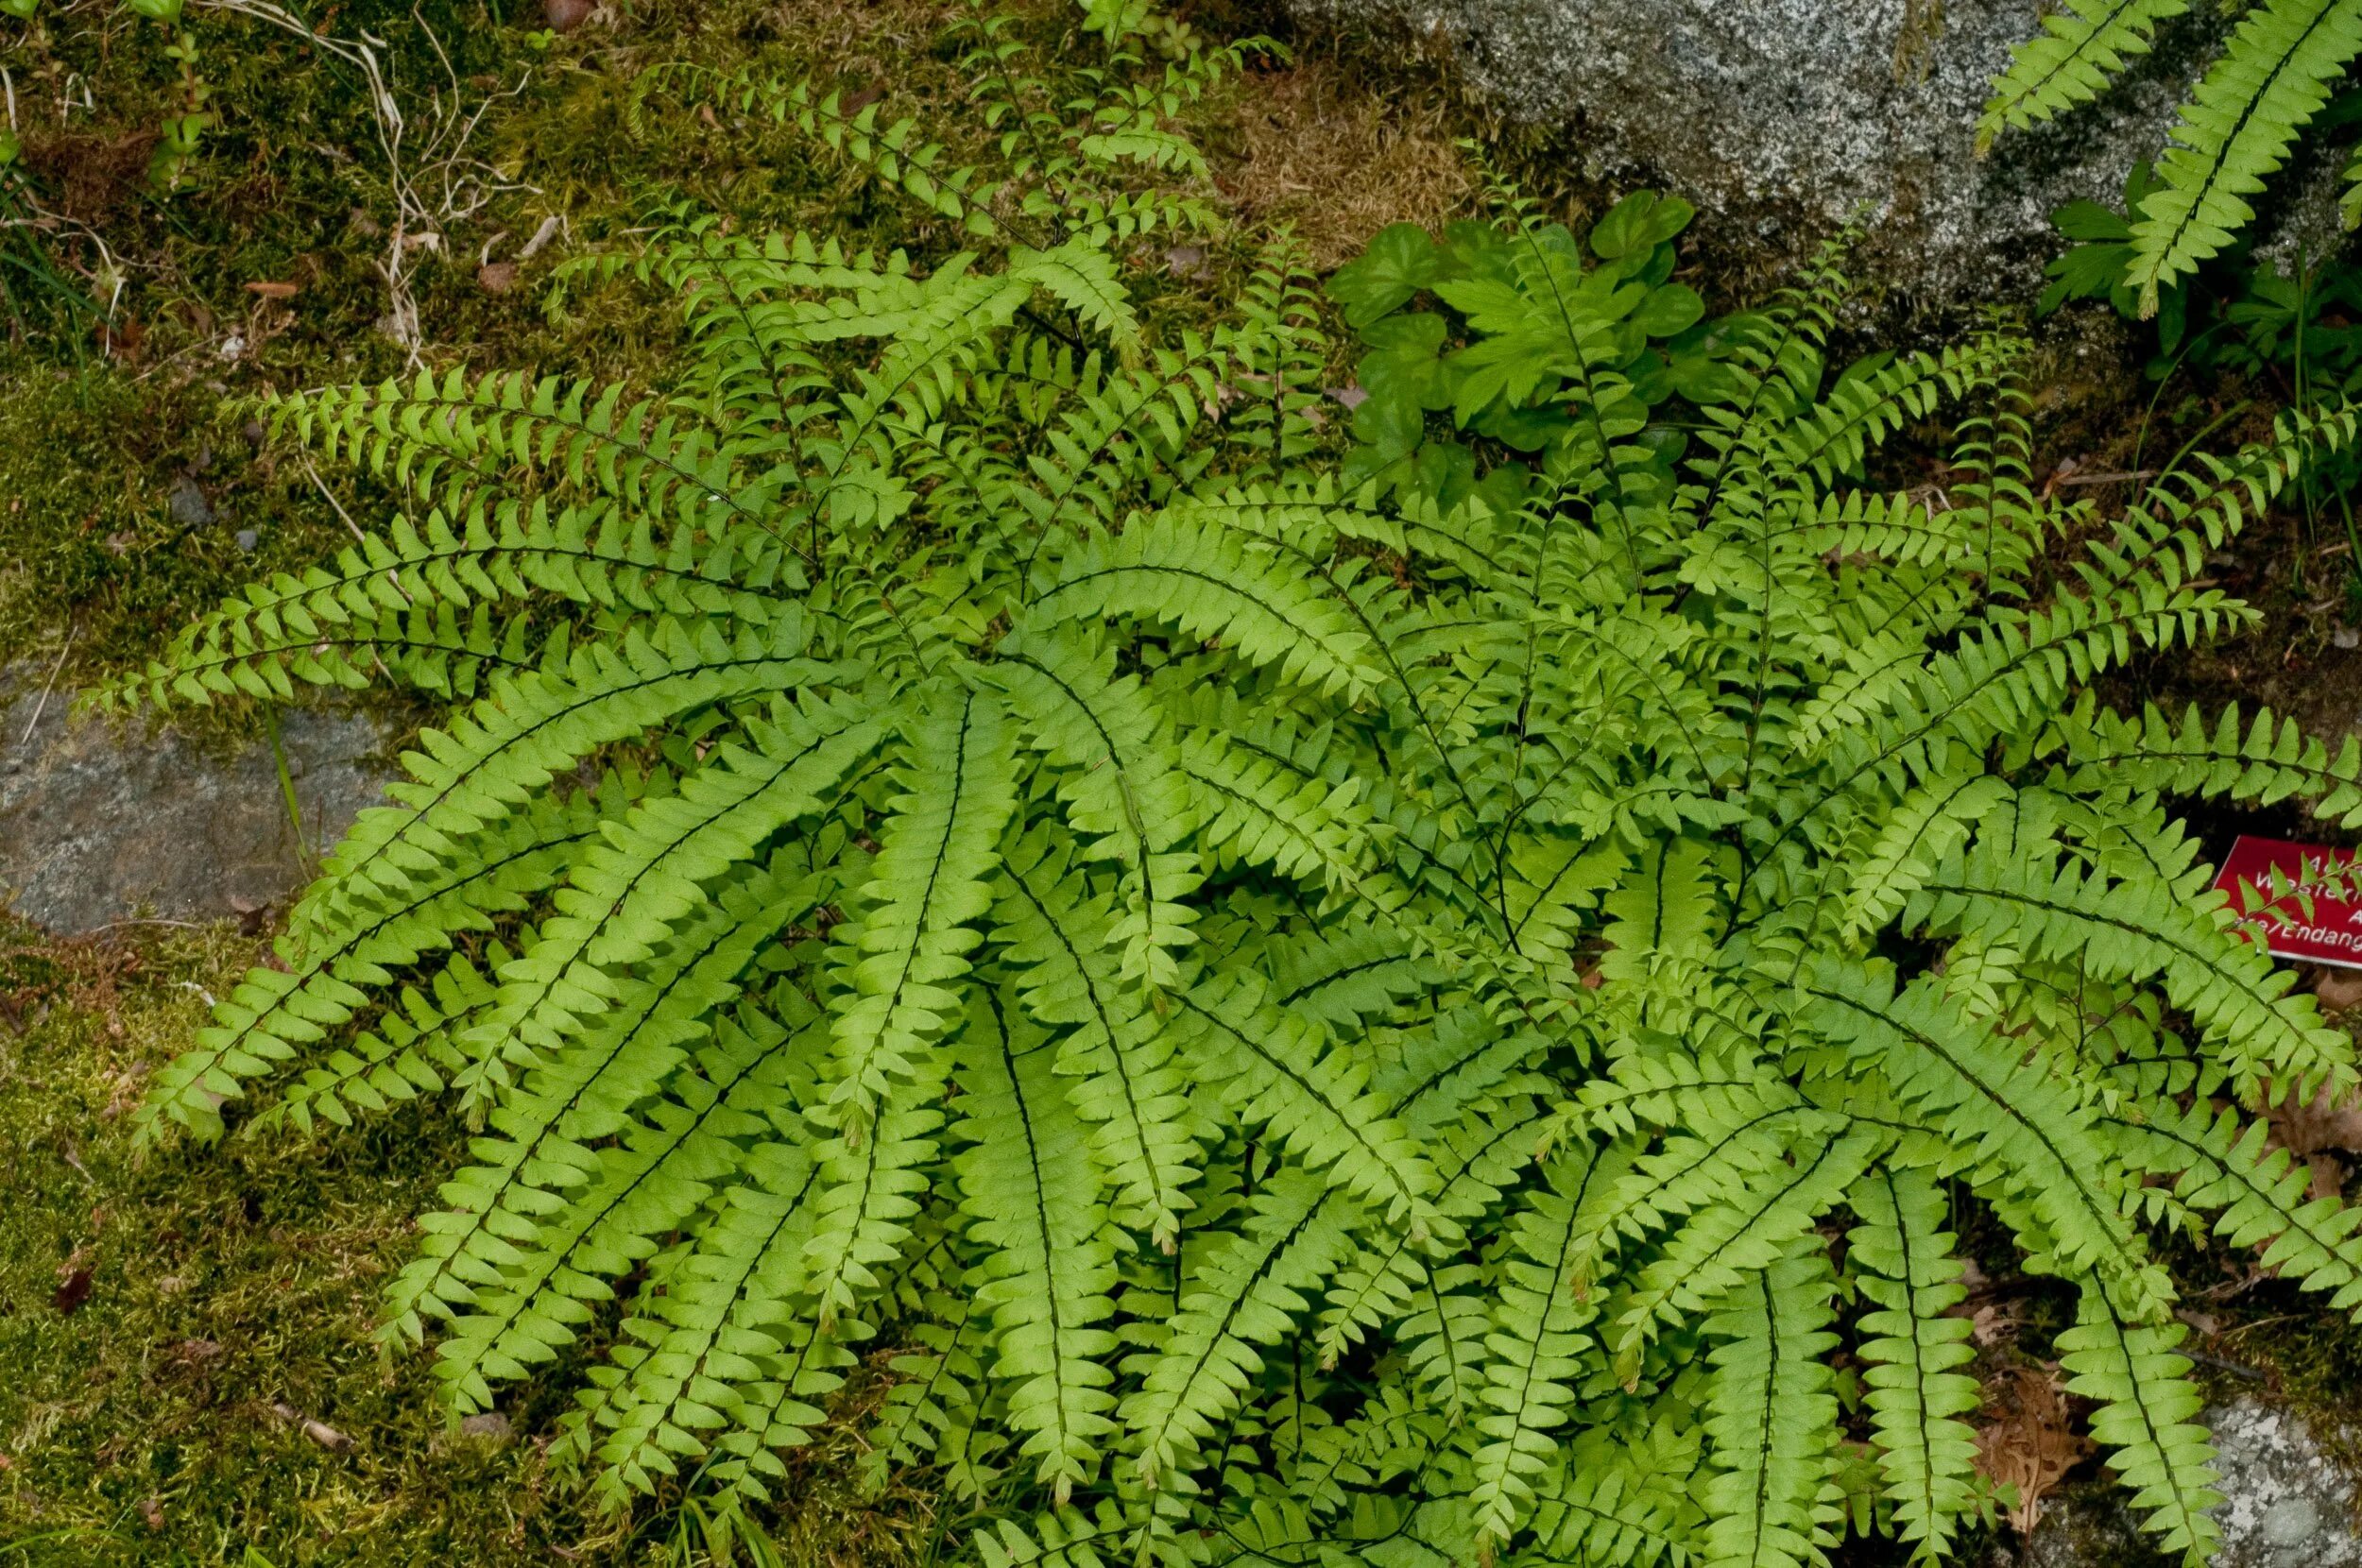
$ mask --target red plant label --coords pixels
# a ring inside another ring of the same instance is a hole
[[[2243,917],[2237,930],[2276,956],[2351,968],[2362,968],[2362,878],[2353,868],[2354,851],[2241,835],[2222,865],[2213,886],[2230,895],[2233,910]]]

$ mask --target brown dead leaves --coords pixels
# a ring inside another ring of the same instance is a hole
[[[2362,1153],[2362,1096],[2335,1101],[2326,1087],[2309,1102],[2299,1102],[2292,1094],[2268,1109],[2267,1116],[2273,1140],[2311,1168],[2310,1197],[2339,1197],[2347,1169],[2343,1156]]]
[[[1977,1469],[1999,1489],[2009,1488],[2007,1517],[2022,1538],[2029,1538],[2040,1518],[2043,1500],[2089,1450],[2089,1440],[2075,1429],[2066,1396],[2052,1372],[2039,1367],[2018,1367],[1986,1385],[1987,1407],[1993,1418],[1977,1434]]]

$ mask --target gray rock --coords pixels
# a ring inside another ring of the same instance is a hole
[[[2217,8],[2201,6],[2165,28],[2157,50],[2099,99],[2048,126],[2007,134],[1984,161],[1973,156],[1974,123],[2013,45],[2036,32],[2041,0],[1288,0],[1308,26],[1373,24],[1451,39],[1473,84],[1514,119],[1564,128],[1592,179],[1662,182],[1718,216],[1718,242],[1753,244],[1777,261],[1806,255],[1821,237],[1859,215],[1868,227],[1854,272],[1892,281],[1902,304],[1950,306],[1977,298],[2022,298],[2058,245],[2047,215],[2073,197],[2118,198],[2127,168],[2162,147],[2174,110],[2223,26]]]
[[[202,488],[194,478],[184,474],[175,481],[169,493],[168,509],[172,520],[185,527],[200,527],[212,523],[215,518],[215,513]]]
[[[282,898],[305,875],[270,750],[260,743],[228,758],[213,755],[167,730],[151,733],[144,724],[69,719],[71,691],[56,690],[41,703],[42,671],[0,670],[0,901],[11,900],[16,913],[64,935],[144,912],[169,918],[210,918],[248,912]],[[367,720],[294,709],[282,715],[282,734],[311,851],[333,843],[364,807],[377,803],[392,770],[375,758],[384,740]]]
[[[2241,1398],[2212,1407],[2203,1418],[2213,1431],[2223,1502],[2215,1511],[2223,1538],[2213,1568],[2362,1568],[2362,1535],[2355,1527],[2355,1478],[2295,1412],[2258,1399]],[[1996,1554],[1995,1568],[2013,1561],[2017,1568],[2128,1568],[2167,1561],[2150,1539],[2140,1537],[2121,1489],[2091,1486],[2049,1501],[2032,1541],[2014,1555]]]
[[[2355,1568],[2362,1563],[2362,1536],[2357,1536],[2354,1518],[2355,1477],[2325,1451],[2316,1435],[2291,1411],[2252,1399],[2242,1399],[2209,1411],[2226,1501],[2216,1511],[2225,1542],[2217,1568]]]

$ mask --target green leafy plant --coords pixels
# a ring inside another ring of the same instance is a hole
[[[1493,224],[1432,240],[1397,228],[1333,286],[1369,351],[1346,469],[1322,460],[1320,313],[1284,250],[1239,290],[1239,319],[1205,330],[1143,317],[1134,247],[1207,218],[1186,191],[1201,165],[1170,121],[1217,61],[1045,83],[996,26],[969,60],[1001,162],[959,167],[908,124],[809,90],[725,85],[731,111],[788,118],[973,238],[926,260],[694,228],[643,262],[682,295],[694,354],[671,395],[458,375],[290,399],[282,427],[397,480],[425,510],[314,571],[259,584],[111,695],[160,706],[397,678],[460,701],[294,911],[278,951],[151,1087],[142,1127],[219,1134],[227,1106],[275,1079],[248,1133],[286,1136],[437,1092],[485,1125],[388,1296],[388,1345],[427,1338],[455,1410],[600,1342],[558,1448],[617,1502],[673,1485],[759,1493],[859,1378],[877,1467],[931,1466],[985,1563],[1811,1561],[1846,1531],[1891,1530],[1937,1557],[1977,1508],[1953,1203],[1979,1201],[2082,1304],[2058,1351],[2154,1528],[2195,1557],[2213,1540],[2208,1447],[2148,1226],[2210,1226],[2346,1307],[2362,1299],[2362,1240],[2252,1118],[2269,1097],[2354,1082],[2351,1045],[2235,934],[2167,797],[2287,799],[2362,823],[2362,746],[2332,756],[2268,715],[2114,716],[2086,688],[2136,653],[2241,624],[2243,608],[2192,573],[2311,454],[2353,440],[2353,415],[2289,416],[2275,441],[2160,481],[2114,520],[2031,491],[2017,345],[2004,333],[1831,373],[1823,348],[1845,286],[1830,262],[1767,309],[1713,322],[1671,278],[1681,205],[1636,196],[1581,238],[1504,196]],[[1882,489],[1868,472],[1880,442],[1949,410],[1959,439],[1942,486]],[[1857,1424],[1830,1357],[1861,1367]]]
[[[2362,4],[2355,0],[2265,0],[2248,8],[2222,53],[2183,104],[2153,178],[2133,204],[2124,260],[2125,284],[2141,316],[2156,315],[2165,291],[2228,246],[2255,215],[2251,202],[2308,127],[2347,116],[2323,113],[2362,46]],[[2071,0],[2044,16],[2042,34],[2020,46],[1995,87],[1977,129],[1980,152],[2006,129],[2040,123],[2097,96],[2127,62],[2149,51],[2159,26],[2189,9],[2189,0]],[[2362,220],[2362,160],[2348,167],[2342,211],[2349,228]]]

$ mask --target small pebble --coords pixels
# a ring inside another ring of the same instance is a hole
[[[185,527],[200,527],[214,522],[215,515],[201,487],[189,476],[183,475],[175,480],[169,497],[169,510],[172,520]]]
[[[252,528],[239,529],[234,536],[237,548],[244,553],[252,553],[257,547],[259,540],[259,531]]]

